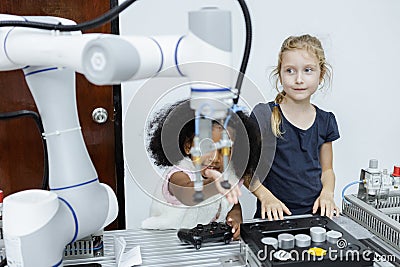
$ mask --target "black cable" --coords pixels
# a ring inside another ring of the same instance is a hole
[[[34,120],[40,132],[41,137],[43,132],[44,134],[44,129],[41,118],[40,117],[37,112],[26,110],[20,110],[20,111],[1,113],[0,114],[0,120],[4,120],[17,118],[24,117],[32,117]],[[42,189],[46,190],[48,189],[49,175],[48,153],[46,140],[42,137],[43,148],[44,152],[44,171],[42,185]]]
[[[249,59],[251,47],[252,39],[252,27],[250,14],[247,6],[244,0],[238,0],[239,3],[241,7],[245,21],[246,33],[246,39],[244,52],[241,65],[236,84],[235,88],[238,89],[237,97],[233,100],[235,105],[236,103],[237,105],[239,98],[243,81],[247,67]]]
[[[24,21],[0,21],[0,27],[25,27],[41,29],[47,30],[70,31],[82,31],[98,27],[117,17],[120,13],[132,4],[138,0],[128,0],[111,9],[102,15],[92,20],[84,22],[79,24],[73,25],[67,25],[47,23],[40,22]]]

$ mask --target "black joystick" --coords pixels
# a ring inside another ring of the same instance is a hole
[[[224,223],[212,222],[206,225],[200,224],[193,228],[189,229],[184,228],[179,230],[177,234],[180,241],[194,245],[195,249],[200,249],[202,243],[209,242],[217,242],[222,241],[226,244],[229,244],[233,236],[232,227]]]

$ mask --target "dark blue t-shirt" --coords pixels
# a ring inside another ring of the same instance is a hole
[[[282,119],[281,127],[282,137],[276,139],[276,147],[274,159],[269,172],[263,183],[271,192],[289,208],[293,215],[310,213],[316,199],[319,195],[322,188],[321,177],[322,171],[320,163],[320,149],[323,143],[335,141],[340,137],[337,123],[333,113],[324,111],[315,106],[316,112],[316,116],[314,122],[311,127],[305,130],[298,128],[290,123],[284,116],[279,107]],[[263,124],[270,124],[270,118],[260,119],[260,114],[264,113],[267,108],[272,110],[273,102],[258,104],[253,110],[252,117],[257,116],[260,129],[270,128]],[[257,200],[257,210],[254,218],[261,218],[261,203]]]

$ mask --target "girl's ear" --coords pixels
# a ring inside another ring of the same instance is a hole
[[[184,149],[187,156],[188,155],[190,154],[191,146],[192,146],[190,142],[187,140],[186,141],[184,145]]]

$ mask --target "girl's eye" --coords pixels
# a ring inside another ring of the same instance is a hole
[[[293,74],[294,72],[294,70],[290,68],[285,71],[289,74]]]
[[[314,70],[311,68],[306,68],[305,71],[307,73],[311,72]]]

